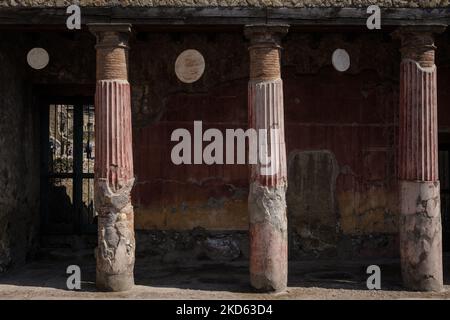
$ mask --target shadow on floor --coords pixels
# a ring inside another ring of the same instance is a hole
[[[149,259],[137,258],[135,268],[135,285],[154,287],[214,291],[225,291],[235,293],[249,293],[254,292],[249,284],[248,261],[239,261],[230,263],[206,262],[186,263],[178,265],[169,265]],[[383,290],[392,291],[402,290],[399,260],[379,260],[375,261],[293,261],[289,262],[289,277],[288,286],[293,287],[360,290],[367,290],[366,282],[369,275],[365,272],[368,266],[374,264],[380,266],[382,276],[381,281]],[[68,275],[65,271],[69,265],[77,265],[81,268],[82,286],[84,292],[95,292],[95,259],[93,255],[89,257],[83,257],[60,259],[41,259],[28,264],[22,267],[11,270],[0,276],[0,284],[34,287],[44,287],[64,290],[68,290],[66,284]],[[445,284],[450,285],[450,258],[447,254],[444,265],[445,275]]]

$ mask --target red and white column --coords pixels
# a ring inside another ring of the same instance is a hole
[[[404,27],[395,32],[397,37],[401,39],[402,60],[401,64],[399,130],[398,169],[399,177],[400,219],[399,223],[400,231],[400,249],[402,274],[404,286],[409,289],[423,291],[441,291],[443,287],[442,248],[442,234],[440,204],[440,189],[438,177],[438,134],[437,111],[437,84],[435,58],[434,33],[441,31],[437,28]]]
[[[133,273],[135,257],[135,245],[133,211],[130,195],[134,182],[132,147],[132,132],[130,86],[128,79],[128,40],[131,29],[131,25],[121,24],[90,24],[89,29],[97,38],[97,81],[95,105],[95,203],[98,214],[98,237],[96,279],[97,289],[111,291],[124,291],[133,287],[134,283]]]
[[[287,245],[287,224],[285,192],[287,187],[286,154],[284,131],[283,85],[280,70],[280,41],[283,35],[287,33],[289,27],[282,25],[254,25],[245,27],[245,35],[250,41],[250,80],[248,86],[248,99],[249,127],[258,130],[258,163],[251,165],[251,171],[249,200],[250,229],[250,276],[251,284],[255,289],[263,291],[283,291],[287,285],[288,256]]]

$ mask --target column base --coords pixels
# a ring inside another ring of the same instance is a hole
[[[127,291],[133,288],[134,284],[134,277],[133,273],[129,274],[113,274],[111,275],[102,273],[97,270],[96,281],[96,285],[97,289],[101,291],[116,292]]]
[[[249,203],[250,225],[250,280],[252,287],[259,291],[270,292],[277,292],[284,291],[287,286],[288,260],[287,251],[287,221],[286,214],[285,187],[264,187],[257,183],[253,183],[250,188]]]
[[[404,286],[408,289],[419,291],[428,291],[439,292],[443,290],[442,246],[442,233],[440,203],[440,186],[438,181],[432,182],[400,181],[400,220],[399,224],[400,230],[400,243],[401,265]]]

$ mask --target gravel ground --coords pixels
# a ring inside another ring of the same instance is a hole
[[[97,292],[95,288],[95,267],[93,259],[66,259],[59,261],[52,260],[37,261],[20,268],[12,270],[0,276],[0,299],[201,299],[346,299],[450,299],[450,285],[449,272],[446,273],[445,291],[441,293],[424,293],[404,291],[401,286],[399,265],[396,260],[349,262],[351,261],[325,261],[291,262],[289,266],[289,286],[286,292],[275,294],[264,294],[253,292],[248,283],[248,266],[246,262],[221,263],[207,262],[200,264],[164,265],[157,261],[138,259],[135,270],[136,285],[131,291],[120,293],[111,293]],[[69,291],[66,286],[66,267],[72,264],[79,265],[82,271],[82,287],[80,291]],[[366,267],[372,264],[380,265],[382,275],[382,290],[368,290],[366,286]]]

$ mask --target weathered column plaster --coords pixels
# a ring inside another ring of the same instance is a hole
[[[250,232],[250,278],[252,286],[257,290],[266,291],[283,291],[287,285],[287,230],[286,201],[285,197],[287,185],[286,162],[286,152],[284,132],[283,87],[280,72],[280,39],[288,30],[287,26],[254,25],[245,27],[245,34],[250,40],[250,79],[248,87],[248,93],[249,127],[258,130],[265,129],[267,133],[266,142],[258,141],[258,155],[264,148],[263,156],[259,158],[258,164],[251,166],[250,190],[249,196]]]
[[[437,90],[434,37],[433,33],[443,31],[438,28],[417,28],[403,27],[396,32],[402,43],[402,54],[400,88],[399,142],[398,159],[400,210],[400,247],[402,274],[404,286],[409,289],[423,291],[441,291],[443,287],[442,252],[442,238],[440,204],[440,191],[438,177],[437,104]]]
[[[424,291],[440,291],[443,289],[442,258],[442,237],[440,203],[440,193],[439,182],[430,182],[400,181],[400,193],[401,197],[400,208],[401,213],[400,222],[400,241],[401,245],[400,249],[403,281],[405,286],[410,289]]]
[[[95,107],[95,118],[96,122],[95,135],[95,202],[98,215],[98,245],[96,253],[97,262],[96,283],[98,289],[109,291],[124,291],[133,287],[134,283],[133,273],[135,257],[135,244],[133,214],[130,193],[134,183],[132,148],[132,136],[130,86],[128,82],[128,37],[131,30],[130,26],[121,24],[102,25],[92,24],[89,29],[97,36],[97,81]]]

